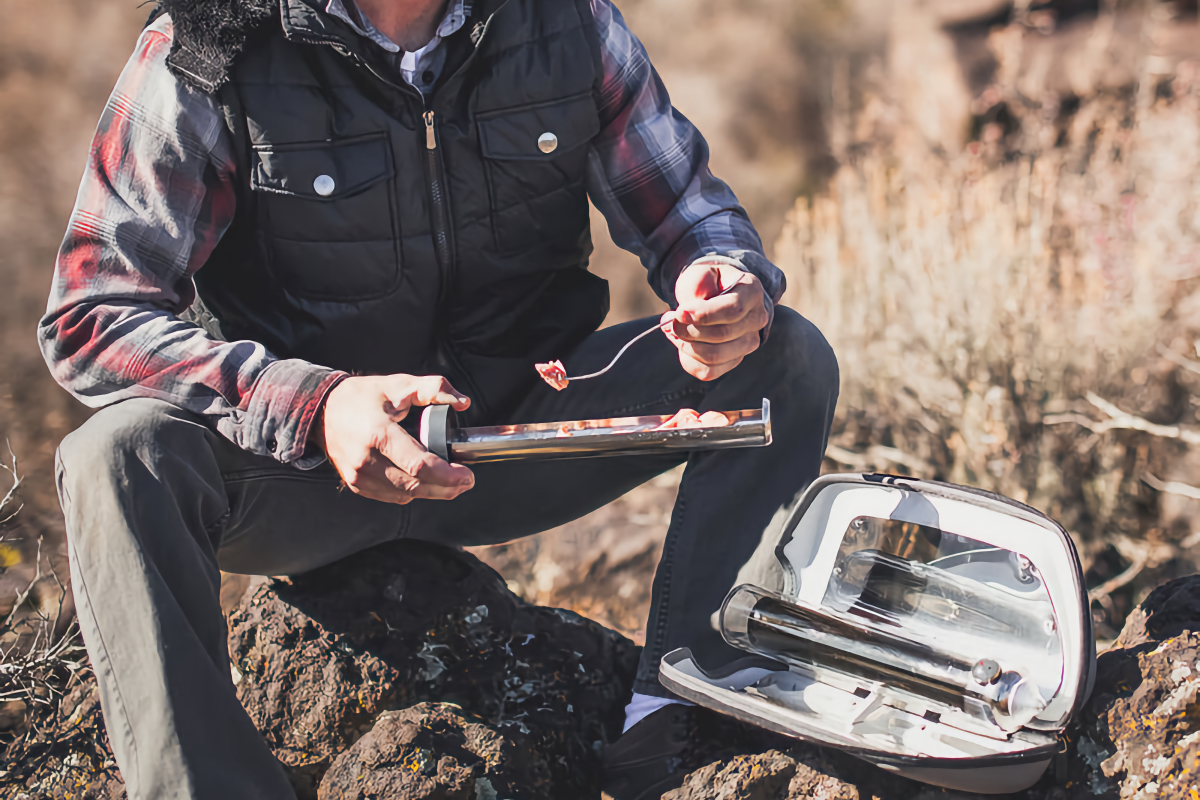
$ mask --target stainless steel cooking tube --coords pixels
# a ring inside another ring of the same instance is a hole
[[[423,444],[432,452],[449,461],[468,464],[517,459],[559,459],[640,454],[683,450],[687,451],[766,446],[772,442],[769,401],[764,398],[761,409],[721,412],[731,421],[728,426],[657,430],[671,415],[650,416],[468,428],[457,428],[452,410],[447,406],[429,406],[422,415],[420,437]]]
[[[998,727],[1010,733],[1028,723],[1046,706],[1036,686],[1016,672],[999,669],[984,683],[971,674],[976,665],[933,650],[925,645],[879,629],[869,623],[796,604],[746,584],[732,591],[721,610],[721,633],[732,646],[802,667],[814,666],[837,670],[870,682],[893,686],[969,712],[972,698],[987,707]]]

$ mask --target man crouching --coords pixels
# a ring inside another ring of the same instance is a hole
[[[220,570],[271,575],[304,572],[379,543],[407,537],[452,545],[493,544],[536,533],[586,514],[679,463],[688,462],[660,563],[625,735],[606,754],[607,786],[619,800],[657,796],[683,778],[673,770],[692,713],[658,684],[658,661],[666,651],[687,645],[702,663],[718,666],[734,654],[708,622],[772,518],[817,476],[837,395],[837,363],[817,329],[778,302],[785,284],[729,188],[709,172],[706,142],[674,108],[642,48],[609,0],[209,0],[162,3],[118,82],[100,122],[38,335],[55,379],[99,413],[62,443],[57,477],[68,530],[73,586],[114,752],[132,800],[293,798],[286,776],[235,698],[218,595]],[[441,461],[413,439],[413,406],[449,404],[473,426],[756,407],[764,396],[773,402],[775,442],[770,448],[554,462],[516,461],[466,467]],[[604,215],[616,242],[642,259],[652,288],[675,309],[663,328],[601,378],[557,392],[538,380],[533,364],[560,357],[581,373],[600,368],[647,320],[598,330],[608,309],[607,284],[590,273],[589,198]]]

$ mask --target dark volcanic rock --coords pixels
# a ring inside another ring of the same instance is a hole
[[[731,797],[746,800],[782,800],[786,798],[819,798],[823,800],[860,800],[859,788],[830,773],[837,773],[826,763],[814,768],[790,755],[773,749],[762,754],[738,756],[711,764],[689,775],[681,788],[663,795],[663,800],[726,800]]]
[[[509,728],[501,732],[464,713],[454,705],[423,703],[408,709],[384,714],[370,731],[336,760],[321,782],[319,800],[367,800],[372,797],[393,800],[474,800],[486,798],[525,796],[525,787],[544,783],[552,754],[538,752],[534,738]]]
[[[698,709],[693,716],[692,744],[681,755],[682,786],[662,796],[664,800],[789,800],[803,798],[822,800],[908,800],[923,790],[924,785],[902,779],[839,751],[827,749],[744,724],[706,709]]]
[[[717,762],[706,766],[688,776],[683,787],[664,795],[664,800],[687,798],[694,800],[713,800],[733,796],[750,800],[775,800],[783,795],[796,771],[795,760],[777,751],[772,750],[762,754],[750,756],[738,756],[726,761]]]
[[[1065,751],[1033,789],[1014,795],[974,795],[944,790],[900,778],[844,755],[768,734],[741,734],[740,742],[728,729],[715,728],[705,735],[712,737],[711,761],[688,775],[682,787],[665,796],[670,800],[798,800],[806,797],[893,800],[1111,800],[1122,798],[1200,800],[1200,659],[1200,575],[1174,580],[1155,590],[1131,616],[1114,649],[1099,656],[1094,692],[1064,735]],[[784,775],[792,775],[786,787],[781,788]]]
[[[497,574],[468,554],[419,543],[401,541],[297,578],[260,586],[242,599],[230,618],[230,642],[240,698],[296,781],[301,797],[324,800],[546,800],[596,798],[600,747],[617,735],[638,652],[625,638],[570,613],[527,605],[511,594]],[[847,755],[753,728],[706,710],[696,710],[694,743],[684,752],[681,787],[665,795],[667,800],[1076,800],[1140,798],[1200,800],[1200,575],[1160,586],[1131,618],[1116,647],[1100,656],[1094,693],[1064,736],[1065,749],[1037,787],[1017,795],[965,795],[905,780]],[[85,750],[57,757],[13,793],[0,775],[0,797],[115,799],[124,795],[118,782],[103,770],[107,754]],[[63,708],[80,730],[98,725],[93,687],[82,685]],[[77,741],[103,742],[102,734]]]
[[[1054,783],[1065,791],[1065,796],[1074,799],[1146,797],[1196,799],[1200,782],[1200,575],[1175,580],[1155,590],[1130,617],[1114,648],[1099,656],[1095,689],[1087,705],[1068,731],[1064,774]]]
[[[373,728],[382,713],[425,702],[454,703],[528,757],[530,763],[522,770],[521,798],[596,797],[602,744],[619,731],[639,652],[626,638],[569,612],[527,605],[509,591],[500,576],[468,553],[408,540],[379,547],[292,580],[262,586],[243,599],[229,619],[231,656],[240,676],[238,696],[290,774],[301,798],[311,797],[333,760]],[[370,769],[360,753],[339,766],[339,786],[352,785],[345,770]],[[438,716],[436,742],[452,728],[447,717]],[[429,778],[418,770],[410,773],[415,787]],[[377,728],[371,741],[381,743],[384,734]],[[383,731],[398,724],[390,716]],[[394,786],[396,775],[380,779]]]
[[[1129,648],[1151,641],[1162,641],[1189,631],[1200,631],[1200,576],[1187,576],[1169,582],[1155,589],[1128,617],[1114,647]]]

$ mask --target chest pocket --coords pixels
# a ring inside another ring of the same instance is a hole
[[[588,209],[585,182],[589,141],[598,134],[600,126],[594,99],[590,92],[552,102],[482,114],[476,119],[487,178],[493,230],[497,248],[504,253],[527,248],[532,244],[567,235],[577,238],[580,227],[587,228]]]
[[[394,168],[386,132],[346,139],[254,147],[251,184],[257,196],[262,242],[272,276],[293,296],[322,300],[351,301],[383,296],[396,288],[401,276],[398,220],[395,211]]]

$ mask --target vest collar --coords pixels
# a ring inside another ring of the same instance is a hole
[[[292,41],[312,43],[336,44],[357,49],[367,39],[356,31],[349,24],[326,11],[327,0],[280,0],[282,27],[285,37]],[[468,18],[467,25],[473,24],[472,20],[484,19],[505,3],[492,0],[464,0]]]
[[[357,44],[357,40],[362,38],[345,22],[325,12],[322,0],[280,0],[282,30],[285,37],[291,41],[350,46]]]

